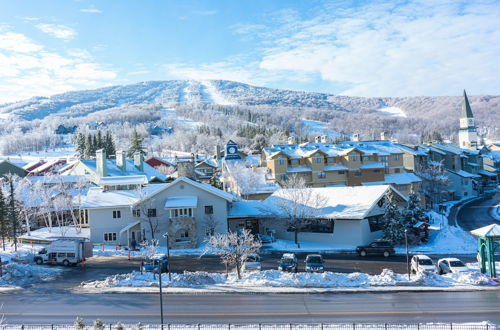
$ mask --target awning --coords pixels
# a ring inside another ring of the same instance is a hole
[[[134,222],[126,226],[120,230],[120,235],[129,230],[133,227],[139,224],[140,224],[140,220],[135,222]]]
[[[167,209],[172,208],[196,208],[197,204],[197,196],[178,196],[174,197],[168,198],[165,204],[165,208]]]

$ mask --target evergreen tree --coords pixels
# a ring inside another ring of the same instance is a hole
[[[427,222],[427,217],[425,214],[424,210],[420,207],[419,202],[420,200],[417,194],[413,193],[408,196],[408,203],[406,208],[404,211],[404,215],[403,220],[405,227],[410,228],[414,225],[419,222]]]
[[[116,151],[116,150],[112,136],[110,131],[108,131],[106,132],[105,141],[105,147],[106,153],[108,156],[115,155]]]
[[[19,210],[19,205],[15,195],[14,184],[14,178],[11,176],[9,179],[9,197],[7,210],[7,214],[10,225],[10,235],[13,239],[14,243],[15,251],[17,251],[17,238],[21,230],[19,222],[19,216],[18,218]]]
[[[85,147],[86,143],[85,136],[83,133],[78,133],[76,137],[76,139],[75,144],[77,153],[79,158],[84,158],[85,156]]]
[[[85,142],[84,155],[85,158],[89,158],[93,155],[92,150],[93,150],[92,141],[93,141],[92,138],[91,134],[89,133],[87,137]]]
[[[6,215],[6,208],[4,196],[2,187],[0,185],[0,237],[2,241],[2,247],[5,252],[5,245],[7,237],[8,237],[9,227],[8,219]]]
[[[145,152],[142,145],[143,140],[139,133],[138,133],[136,129],[134,129],[131,138],[129,153],[129,157],[133,157],[134,153],[136,152],[140,152],[143,154],[145,154]]]
[[[402,215],[400,211],[397,206],[395,196],[391,190],[386,196],[385,201],[385,212],[383,217],[384,225],[384,238],[394,244],[400,243],[404,241],[405,235],[404,231],[405,227]]]
[[[92,155],[95,155],[96,152],[99,148],[97,141],[97,139],[96,135],[93,135],[92,138]]]
[[[103,139],[101,130],[99,130],[97,131],[96,142],[96,150],[105,148],[104,140]]]

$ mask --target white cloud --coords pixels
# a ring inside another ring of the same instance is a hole
[[[96,8],[83,8],[85,9],[80,9],[80,12],[86,13],[97,14],[102,14],[103,12],[103,11]]]
[[[342,83],[353,86],[342,94],[367,96],[422,95],[458,94],[465,87],[473,93],[500,93],[500,87],[497,78],[500,74],[500,29],[500,8],[496,2],[455,2],[414,1],[401,4],[386,3],[349,9],[329,9],[309,20],[300,20],[290,13],[283,20],[284,24],[268,37],[273,39],[272,46],[266,47],[259,67],[269,71],[288,71],[321,76],[323,80]]]
[[[46,96],[71,90],[87,89],[100,87],[117,82],[117,73],[113,70],[92,61],[90,53],[82,49],[76,49],[69,51],[67,56],[45,50],[42,46],[22,34],[13,32],[0,33],[0,103],[19,100],[35,96]]]
[[[36,26],[39,30],[56,38],[66,40],[66,41],[74,38],[77,34],[75,30],[69,27],[64,25],[56,24],[40,23],[42,24],[37,24]]]

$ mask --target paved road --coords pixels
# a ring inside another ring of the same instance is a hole
[[[164,295],[164,314],[166,322],[175,323],[252,323],[345,322],[459,322],[488,320],[500,324],[500,291],[486,292],[395,293],[356,294],[323,294],[309,295],[298,294],[288,295],[284,294],[248,295],[233,294],[219,295]],[[147,294],[11,294],[0,294],[1,301],[5,302],[3,311],[8,323],[38,324],[43,323],[73,323],[76,316],[82,317],[89,323],[98,318],[110,323],[119,321],[127,323],[159,323],[159,295]]]
[[[485,199],[474,202],[467,205],[463,207],[457,215],[457,219],[458,225],[462,227],[464,230],[468,231],[472,230],[489,225],[493,223],[499,223],[491,215],[490,213],[493,207],[494,206],[500,204],[500,192],[496,192],[490,199]]]

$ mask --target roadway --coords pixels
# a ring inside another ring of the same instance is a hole
[[[482,199],[463,206],[457,215],[457,219],[458,225],[462,227],[464,230],[469,231],[482,227],[495,223],[499,223],[491,216],[491,212],[494,206],[500,204],[500,192],[498,191],[490,198]]]
[[[500,291],[488,291],[484,292],[471,292],[373,293],[345,294],[276,294],[254,295],[235,294],[207,295],[163,295],[165,323],[307,323],[320,322],[327,323],[350,322],[405,323],[428,322],[474,322],[488,320],[500,325]],[[36,294],[2,293],[0,299],[5,304],[2,311],[8,324],[52,324],[73,323],[77,315],[89,323],[98,318],[107,323],[160,323],[159,294]]]

